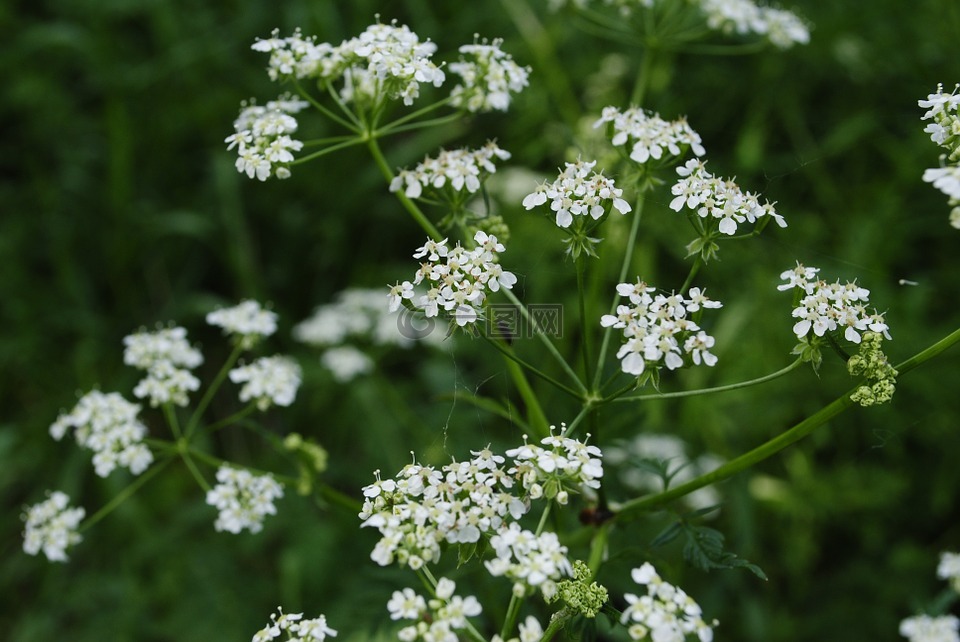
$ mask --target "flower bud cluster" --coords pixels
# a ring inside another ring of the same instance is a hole
[[[223,465],[217,470],[216,477],[218,484],[206,494],[206,503],[218,509],[219,513],[214,525],[217,531],[227,531],[238,535],[246,527],[252,534],[261,531],[265,515],[276,514],[276,509],[273,502],[283,496],[283,487],[268,474],[258,476],[246,470]]]
[[[507,111],[511,100],[511,94],[521,92],[528,84],[528,79],[531,69],[517,64],[512,57],[501,49],[502,39],[495,39],[491,42],[483,41],[461,46],[458,51],[462,54],[460,61],[452,63],[448,66],[451,73],[460,76],[462,82],[454,87],[451,93],[451,105],[472,112],[488,112],[494,110]]]
[[[628,149],[630,159],[641,165],[653,161],[661,161],[665,164],[675,164],[688,148],[697,156],[702,156],[706,153],[699,135],[687,123],[685,117],[672,121],[666,121],[657,114],[651,114],[640,108],[632,107],[624,111],[614,106],[607,106],[602,111],[601,118],[594,123],[594,127],[608,124],[612,145]]]
[[[510,153],[498,147],[495,142],[491,141],[484,146],[475,150],[464,148],[453,150],[442,150],[436,158],[427,157],[412,170],[401,170],[390,184],[390,191],[395,192],[402,190],[408,198],[421,198],[426,187],[428,195],[442,196],[445,191],[476,193],[488,176],[496,172],[495,159],[506,160],[510,158]],[[449,197],[444,200],[457,200]]]
[[[292,116],[308,106],[307,102],[293,99],[288,96],[282,96],[275,101],[268,102],[266,106],[258,106],[252,99],[242,106],[240,114],[233,124],[235,132],[224,140],[229,151],[236,147],[238,155],[235,165],[238,172],[247,174],[249,178],[255,178],[265,181],[272,176],[282,179],[290,177],[289,165],[294,159],[293,152],[299,152],[304,145],[301,141],[291,138],[298,128],[297,120]]]
[[[656,289],[639,280],[635,283],[622,283],[617,286],[617,295],[629,298],[630,305],[617,305],[616,315],[604,315],[601,319],[601,326],[622,329],[626,340],[617,353],[623,373],[640,376],[649,367],[659,368],[664,365],[671,371],[684,365],[686,355],[695,364],[713,366],[718,358],[710,352],[715,342],[714,338],[703,331],[689,316],[705,308],[722,308],[722,303],[710,299],[698,288],[691,288],[686,297],[678,293],[652,295]]]
[[[839,281],[829,283],[816,277],[820,269],[806,267],[798,263],[794,269],[783,272],[779,277],[787,282],[779,285],[777,289],[783,291],[795,288],[802,290],[799,304],[792,312],[792,317],[800,319],[793,325],[793,331],[800,340],[812,333],[818,337],[842,329],[844,338],[848,341],[860,344],[862,332],[869,331],[882,334],[885,338],[890,339],[887,326],[882,315],[874,311],[869,313],[865,305],[869,302],[869,291],[852,281],[842,285]]]
[[[853,376],[862,376],[867,380],[867,384],[862,385],[851,395],[851,399],[862,406],[869,406],[888,402],[892,397],[895,391],[896,379],[898,372],[889,363],[881,348],[883,335],[873,332],[864,332],[858,354],[850,357],[847,363],[848,372]]]
[[[413,620],[417,623],[402,628],[396,635],[403,642],[414,642],[415,640],[434,641],[458,640],[459,638],[454,632],[468,628],[468,617],[474,617],[482,614],[482,606],[474,596],[462,597],[454,594],[456,587],[454,582],[446,578],[440,578],[436,585],[435,592],[436,597],[428,600],[417,594],[410,588],[406,588],[401,591],[394,591],[386,606],[392,620]]]
[[[280,637],[282,633],[286,633],[286,640],[296,640],[300,642],[323,642],[328,637],[336,637],[337,631],[329,628],[325,615],[312,619],[303,619],[303,613],[294,613],[286,614],[278,607],[278,614],[271,614],[271,623],[255,634],[251,642],[269,642]]]
[[[25,523],[23,550],[28,554],[36,555],[42,550],[49,561],[67,561],[66,549],[80,542],[82,538],[77,530],[86,513],[82,507],[69,508],[69,497],[61,491],[50,492],[48,499],[32,506],[28,507],[22,518]]]
[[[933,119],[923,130],[931,135],[931,140],[948,150],[949,154],[941,157],[941,167],[926,169],[923,175],[923,179],[948,196],[948,205],[952,208],[949,218],[950,225],[960,230],[960,102],[959,85],[949,94],[943,93],[942,85],[938,85],[936,93],[928,95],[927,99],[918,101],[919,106],[929,110],[923,115],[922,120]],[[946,159],[952,164],[942,165]]]
[[[573,564],[573,580],[563,580],[558,583],[558,590],[556,598],[561,600],[565,605],[575,613],[580,614],[588,618],[595,618],[609,598],[607,588],[591,580],[592,574],[588,566],[580,560],[575,560]]]
[[[188,393],[199,389],[200,381],[189,370],[202,364],[203,360],[201,353],[190,345],[186,337],[186,329],[181,327],[170,327],[151,332],[141,331],[124,337],[124,363],[147,372],[147,376],[139,382],[133,392],[138,399],[149,398],[152,407],[167,403],[183,406],[188,404]]]
[[[259,358],[250,364],[238,366],[229,372],[231,382],[244,384],[239,393],[240,402],[254,401],[260,411],[265,411],[273,405],[288,406],[292,404],[302,379],[301,367],[290,357],[278,355]]]
[[[701,642],[711,642],[713,638],[713,627],[718,624],[715,619],[712,624],[708,624],[703,620],[701,607],[680,588],[676,587],[661,579],[652,565],[645,562],[641,567],[633,569],[631,576],[638,585],[646,587],[647,594],[642,596],[626,593],[625,598],[628,604],[621,617],[621,623],[628,626],[628,634],[632,640],[650,640],[657,642],[664,640],[674,640],[678,642],[685,640],[687,635],[695,634]]]
[[[556,213],[556,225],[562,228],[569,228],[576,217],[588,216],[596,221],[606,214],[611,206],[622,214],[631,211],[631,207],[622,197],[622,189],[616,188],[614,180],[595,172],[591,173],[597,161],[586,162],[579,159],[576,163],[565,163],[565,167],[556,180],[551,183],[543,183],[523,199],[522,204],[525,209],[530,210],[545,204],[549,201],[551,210]]]
[[[119,393],[103,393],[95,389],[83,396],[69,413],[61,414],[50,428],[50,434],[56,440],[61,440],[70,428],[74,428],[74,436],[78,445],[94,452],[93,462],[97,476],[106,477],[118,466],[129,469],[134,475],[138,475],[148,468],[153,460],[153,455],[143,441],[148,431],[138,417],[140,406],[126,401]]]
[[[715,177],[705,169],[705,162],[692,158],[676,170],[681,179],[670,189],[675,198],[670,202],[670,208],[678,212],[685,207],[694,211],[701,219],[712,219],[718,222],[718,231],[728,236],[736,234],[739,225],[745,222],[754,223],[766,216],[772,217],[780,228],[788,226],[785,221],[774,209],[774,204],[767,202],[761,205],[757,195],[748,192],[744,193],[731,178],[726,180]]]
[[[479,231],[474,236],[476,247],[470,250],[463,248],[458,242],[454,248],[447,248],[447,239],[438,242],[429,240],[413,254],[413,258],[424,259],[412,282],[406,281],[392,286],[388,295],[389,311],[396,311],[405,300],[410,300],[415,308],[423,311],[426,317],[438,317],[441,309],[461,327],[477,321],[488,291],[497,292],[500,288],[511,289],[518,279],[514,274],[501,268],[498,255],[506,250],[495,236]],[[428,291],[413,301],[415,294],[414,287],[423,283],[429,286]]]

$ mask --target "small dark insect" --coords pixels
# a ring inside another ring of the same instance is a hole
[[[613,513],[607,509],[602,507],[589,507],[582,510],[579,515],[580,522],[586,525],[600,526],[601,525],[614,517]]]

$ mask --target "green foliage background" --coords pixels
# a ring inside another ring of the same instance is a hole
[[[384,363],[385,375],[342,388],[318,368],[315,354],[291,341],[290,327],[348,284],[377,287],[413,272],[407,255],[422,239],[363,153],[350,151],[296,168],[290,181],[258,183],[237,175],[223,143],[241,99],[274,97],[261,55],[248,49],[255,37],[296,27],[334,43],[359,33],[378,12],[437,42],[441,59],[477,34],[502,37],[519,62],[535,66],[530,86],[507,115],[481,116],[469,124],[384,143],[392,165],[408,165],[440,145],[476,144],[491,136],[514,154],[511,164],[550,173],[573,153],[573,135],[606,104],[625,105],[640,53],[589,35],[530,0],[553,44],[577,104],[556,99],[555,82],[500,1],[453,3],[435,0],[262,2],[159,0],[51,0],[0,5],[2,87],[0,157],[0,365],[0,493],[5,511],[0,527],[0,629],[12,640],[246,640],[277,607],[326,614],[345,640],[391,630],[384,606],[391,590],[412,578],[368,561],[376,534],[358,530],[356,516],[288,494],[261,535],[237,537],[213,532],[211,510],[185,469],[164,475],[87,534],[65,566],[22,554],[19,513],[51,487],[65,490],[92,512],[125,485],[121,473],[105,480],[93,476],[87,454],[50,438],[46,428],[81,393],[96,386],[129,393],[137,374],[122,365],[121,338],[138,327],[176,320],[203,346],[209,378],[228,347],[201,319],[210,308],[249,297],[272,302],[284,325],[272,345],[299,357],[308,375],[293,408],[268,415],[271,430],[314,436],[331,451],[330,483],[356,497],[375,467],[394,472],[411,452],[432,460],[517,436],[503,422],[450,400],[453,389],[512,395],[502,364],[480,346],[462,341],[453,356],[402,355]],[[946,198],[919,180],[924,168],[936,166],[938,151],[923,132],[915,100],[956,80],[960,6],[951,0],[838,2],[790,1],[814,26],[810,46],[743,57],[676,56],[659,66],[646,104],[668,117],[685,114],[705,141],[712,169],[775,201],[791,226],[725,251],[703,276],[709,292],[726,303],[715,330],[721,363],[711,371],[684,373],[673,389],[745,380],[786,366],[792,346],[788,295],[776,293],[777,275],[798,260],[821,267],[826,278],[859,278],[892,327],[891,360],[899,362],[957,327],[960,233],[948,227]],[[743,571],[701,572],[682,566],[679,549],[645,549],[667,518],[658,514],[617,532],[614,542],[632,553],[607,565],[601,578],[620,586],[638,555],[647,555],[721,621],[718,640],[894,640],[897,624],[944,588],[934,575],[938,551],[960,549],[958,444],[960,364],[955,350],[903,378],[892,406],[846,412],[802,443],[722,486],[726,504],[713,526],[725,532],[729,548],[766,570],[767,583]],[[679,433],[693,448],[732,457],[777,434],[849,388],[841,362],[828,359],[819,377],[805,370],[758,389],[688,401],[616,407],[602,416],[616,436],[644,431]],[[556,230],[515,203],[501,211],[514,231],[505,261],[522,279],[519,295],[533,301],[556,300],[573,286],[573,269],[560,261]],[[648,208],[635,267],[649,282],[677,287],[689,267],[682,258],[686,232],[660,202]],[[213,446],[227,457],[261,463],[259,445],[245,436],[226,434]],[[545,390],[546,405],[556,423],[574,410]],[[595,79],[602,62],[624,72],[622,82],[604,85]]]

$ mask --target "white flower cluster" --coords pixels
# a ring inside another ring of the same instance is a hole
[[[511,157],[510,153],[502,149],[494,142],[490,141],[481,148],[474,150],[464,148],[453,150],[442,150],[436,158],[427,157],[412,170],[401,170],[390,184],[390,192],[403,191],[408,198],[418,198],[422,196],[425,188],[430,192],[442,194],[445,187],[455,192],[466,192],[472,194],[478,191],[488,176],[496,172],[495,159],[507,160]]]
[[[413,306],[423,311],[426,317],[437,317],[442,308],[461,327],[474,322],[479,318],[478,309],[482,308],[488,291],[497,292],[500,288],[511,289],[518,279],[513,273],[503,270],[498,261],[499,255],[506,249],[495,236],[479,231],[473,236],[477,246],[469,251],[458,244],[452,248],[446,247],[447,239],[438,242],[429,240],[413,254],[414,258],[425,259],[412,282],[406,281],[392,286],[388,295],[390,312],[397,311],[404,300],[412,300],[415,295],[414,286],[426,282],[429,286],[427,293],[419,296]]]
[[[465,462],[452,462],[439,469],[414,463],[406,466],[394,479],[381,480],[377,473],[377,481],[363,489],[365,499],[360,516],[364,526],[376,527],[382,535],[370,557],[382,567],[396,562],[416,570],[425,564],[439,561],[441,543],[475,543],[485,533],[499,532],[510,519],[517,520],[528,510],[523,502],[509,492],[515,482],[501,466],[505,458],[486,449],[473,452],[474,458]]]
[[[495,577],[504,576],[513,581],[513,594],[521,598],[539,588],[545,600],[551,600],[557,593],[557,583],[563,575],[572,576],[572,566],[567,556],[567,547],[560,543],[557,534],[546,530],[538,536],[529,530],[522,529],[518,523],[512,522],[507,529],[502,529],[490,539],[490,544],[498,557],[483,562],[489,573]]]
[[[506,451],[505,455],[514,459],[515,465],[507,472],[519,479],[529,498],[537,499],[544,495],[549,499],[555,499],[560,504],[567,504],[569,497],[564,486],[599,488],[603,471],[601,459],[603,455],[598,447],[586,444],[565,436],[566,424],[561,424],[560,434],[554,435],[551,428],[551,434],[540,442],[547,448],[534,444],[528,444],[525,437],[523,446]]]
[[[936,93],[928,95],[927,99],[917,101],[920,107],[928,109],[921,119],[934,119],[923,130],[931,135],[931,140],[949,151],[948,157],[952,164],[925,170],[922,178],[949,197],[948,204],[952,209],[949,218],[950,226],[960,229],[960,96],[957,92],[959,85],[949,94],[943,93],[942,85],[938,85]],[[941,156],[941,164],[945,160]]]
[[[459,61],[449,65],[450,72],[461,77],[461,83],[456,85],[451,92],[451,104],[456,107],[461,107],[471,112],[486,112],[494,110],[507,111],[511,100],[511,93],[520,93],[527,85],[531,68],[519,66],[512,57],[501,49],[502,39],[495,39],[489,43],[485,41],[461,46],[458,51],[465,56]]]
[[[207,492],[206,503],[218,509],[219,513],[214,525],[217,531],[227,531],[238,535],[244,528],[255,534],[261,530],[265,515],[276,514],[276,509],[273,502],[283,496],[283,488],[270,474],[255,475],[246,470],[223,465],[217,470],[216,477],[218,484],[211,490]]]
[[[277,331],[277,317],[276,313],[262,308],[259,303],[253,300],[246,300],[233,307],[219,309],[207,314],[205,319],[208,324],[223,328],[224,334],[234,335],[243,349],[249,349],[261,338],[268,337]]]
[[[324,615],[311,619],[303,619],[303,613],[283,613],[282,609],[278,608],[278,614],[271,614],[271,623],[255,634],[251,642],[267,642],[277,639],[283,633],[287,633],[287,641],[308,642],[323,642],[328,637],[333,637],[337,636],[337,631],[330,628]]]
[[[381,479],[378,470],[376,481],[363,489],[365,500],[360,516],[364,525],[377,528],[381,536],[370,557],[383,567],[394,562],[416,569],[439,560],[442,544],[471,544],[488,537],[498,556],[485,564],[493,576],[506,576],[514,582],[514,592],[525,595],[538,588],[545,596],[555,595],[561,574],[571,574],[571,565],[555,534],[546,532],[538,536],[522,528],[518,521],[529,509],[530,499],[549,498],[564,504],[570,491],[585,486],[597,487],[602,471],[599,449],[553,433],[542,442],[546,449],[528,445],[506,452],[512,461],[487,449],[472,452],[473,459],[463,462],[454,461],[439,469],[414,463],[406,466],[394,479]]]
[[[254,401],[260,411],[264,411],[273,405],[288,406],[292,404],[302,379],[300,366],[290,357],[276,355],[260,358],[248,365],[239,366],[229,371],[229,377],[232,382],[246,384],[240,389],[239,397],[242,402]]]
[[[626,341],[617,353],[623,373],[640,376],[648,366],[657,367],[664,365],[671,371],[684,365],[684,355],[688,355],[694,364],[713,366],[718,358],[710,352],[715,342],[714,338],[703,331],[688,315],[699,311],[703,308],[722,308],[722,303],[710,299],[698,288],[690,288],[686,297],[678,293],[652,295],[656,289],[639,280],[635,283],[620,283],[616,288],[619,296],[629,298],[630,305],[617,305],[616,315],[602,315],[601,326],[622,329]]]
[[[66,549],[80,542],[82,538],[77,531],[79,525],[85,515],[83,507],[69,508],[69,497],[61,491],[50,492],[49,499],[29,507],[21,517],[25,523],[23,550],[28,554],[36,555],[42,550],[49,561],[67,561]]]
[[[713,219],[719,222],[717,229],[723,234],[735,235],[738,225],[746,221],[752,224],[764,216],[771,216],[780,228],[787,227],[785,220],[774,210],[774,204],[767,202],[763,205],[759,204],[758,196],[749,192],[743,193],[733,180],[723,180],[715,177],[705,169],[705,162],[692,158],[676,170],[681,179],[670,189],[675,198],[670,202],[670,208],[678,212],[685,207],[694,211],[703,219]]]
[[[151,332],[142,331],[124,337],[124,363],[147,372],[147,376],[138,383],[133,392],[138,399],[148,398],[152,407],[167,403],[183,406],[188,404],[188,393],[199,389],[200,381],[189,371],[204,362],[201,353],[190,345],[186,337],[186,329],[179,327],[170,327]]]
[[[397,634],[398,639],[404,642],[423,640],[427,642],[455,642],[461,638],[453,632],[467,628],[468,624],[467,618],[479,615],[482,611],[481,605],[474,596],[462,597],[453,594],[457,585],[451,580],[442,577],[437,583],[435,590],[436,597],[428,601],[409,588],[394,592],[386,605],[392,620],[415,620],[416,623],[402,628]]]
[[[671,486],[677,486],[714,470],[724,463],[723,459],[711,453],[707,453],[695,458],[688,456],[686,443],[676,435],[641,433],[626,441],[622,441],[605,448],[604,461],[618,469],[621,482],[631,490],[647,493],[664,491],[664,481],[662,477],[650,470],[648,462],[657,462],[666,467]],[[722,501],[716,486],[707,486],[684,496],[682,501],[692,509],[696,510],[718,505]]]
[[[905,619],[900,623],[899,630],[901,636],[908,638],[909,642],[960,642],[960,621],[956,616],[948,615],[933,617],[926,615],[920,615]]]
[[[657,114],[650,114],[641,108],[633,107],[623,111],[614,106],[607,106],[602,111],[601,118],[594,123],[594,128],[609,123],[612,134],[611,144],[617,147],[629,148],[629,158],[639,164],[644,164],[651,160],[677,162],[688,147],[696,156],[702,156],[706,153],[699,134],[690,127],[684,117],[671,121],[666,121]],[[667,158],[663,158],[666,151]]]
[[[937,577],[948,581],[955,592],[960,593],[960,554],[951,552],[942,552],[937,570]]]
[[[719,624],[715,621],[709,625],[703,620],[701,607],[680,588],[676,587],[661,579],[652,565],[645,562],[641,567],[632,570],[632,579],[639,585],[646,587],[647,594],[642,596],[631,594],[624,595],[628,605],[621,617],[621,623],[628,626],[628,633],[633,640],[642,640],[649,639],[655,642],[682,642],[690,634],[695,634],[701,642],[711,642],[713,638],[713,626]]]
[[[739,35],[754,34],[764,37],[779,49],[786,49],[796,44],[808,44],[810,37],[809,28],[797,15],[787,10],[763,6],[759,6],[751,0],[696,0],[705,16],[708,27],[728,34],[735,33]]]
[[[249,178],[255,178],[265,181],[272,176],[282,179],[290,177],[289,165],[294,159],[293,152],[299,152],[304,145],[301,141],[291,138],[298,128],[297,120],[292,116],[308,106],[307,102],[296,100],[283,95],[278,100],[269,102],[264,106],[256,105],[253,100],[243,105],[234,125],[235,132],[224,140],[229,151],[236,147],[238,155],[235,165],[238,172],[247,174]]]
[[[622,197],[622,189],[616,188],[614,180],[595,172],[590,174],[597,161],[586,162],[579,160],[575,163],[565,163],[565,168],[554,182],[541,184],[523,199],[522,206],[529,211],[550,201],[550,209],[556,213],[556,224],[562,228],[569,228],[575,217],[590,216],[593,220],[597,220],[607,213],[610,205],[622,214],[631,211],[631,207]]]
[[[61,414],[50,428],[50,435],[59,442],[70,428],[74,428],[74,436],[79,446],[94,451],[93,462],[97,476],[106,477],[118,466],[127,468],[135,475],[142,473],[153,462],[153,455],[143,441],[148,431],[137,417],[141,406],[126,401],[119,393],[105,393],[95,390],[83,396],[69,413]]]
[[[418,36],[405,25],[393,24],[373,24],[358,36],[335,46],[325,43],[317,43],[314,37],[304,38],[298,29],[291,37],[281,38],[276,30],[269,39],[259,39],[251,46],[255,50],[271,54],[267,72],[273,80],[293,78],[315,78],[328,82],[334,82],[342,78],[346,81],[340,96],[346,101],[366,100],[377,102],[380,97],[401,98],[406,105],[411,105],[419,95],[420,82],[440,87],[445,79],[445,73],[430,59],[437,46],[430,41],[420,42]]]
[[[759,6],[751,0],[688,0],[688,4],[697,7],[703,15],[709,28],[726,34],[735,33],[739,35],[755,34],[766,39],[777,48],[786,49],[796,44],[807,44],[810,39],[809,29],[806,23],[795,14],[789,11],[765,6]],[[603,0],[603,4],[616,6],[624,16],[629,16],[639,8],[649,9],[666,0]],[[579,8],[584,8],[591,0],[550,0],[552,7],[556,8],[564,6],[569,3]]]
[[[812,332],[819,338],[842,327],[846,341],[861,343],[861,333],[867,330],[881,334],[889,340],[888,328],[883,316],[875,311],[871,313],[865,307],[869,300],[869,291],[852,281],[842,285],[838,280],[832,284],[817,278],[818,268],[806,267],[798,263],[795,268],[783,272],[779,277],[787,282],[779,285],[778,290],[801,289],[803,294],[798,306],[792,312],[792,317],[800,319],[793,325],[793,331],[800,340]]]

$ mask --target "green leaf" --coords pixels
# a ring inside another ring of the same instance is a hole
[[[671,524],[657,535],[651,542],[650,547],[657,547],[662,546],[672,541],[682,533],[683,527],[682,523],[678,521]]]
[[[461,543],[458,547],[458,568],[463,566],[469,562],[473,558],[477,551],[478,547],[478,543],[475,542],[471,543]]]
[[[687,538],[683,551],[685,559],[697,568],[706,571],[717,569],[745,568],[762,580],[768,579],[764,572],[756,565],[730,552],[723,549],[724,539],[723,533],[715,529],[703,526],[696,526],[683,522],[683,529]]]

